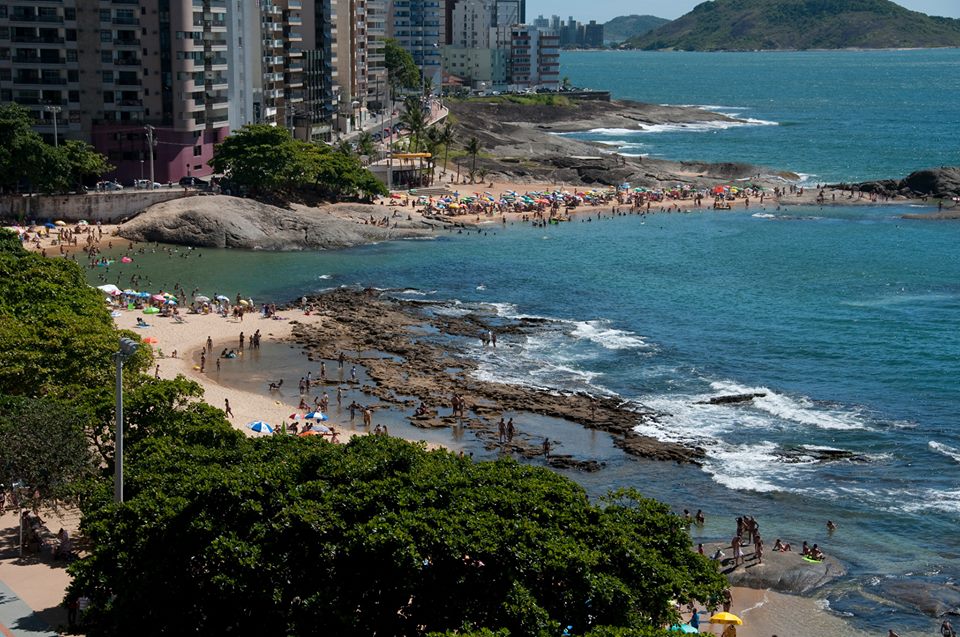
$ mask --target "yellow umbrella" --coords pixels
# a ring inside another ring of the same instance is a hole
[[[723,624],[731,624],[742,625],[743,621],[737,616],[728,612],[719,612],[710,617],[709,621],[712,623]]]
[[[66,222],[65,222],[61,220],[58,220],[54,222],[56,226],[65,226],[67,225]]]

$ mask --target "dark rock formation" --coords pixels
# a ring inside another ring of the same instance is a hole
[[[754,559],[752,546],[744,547],[745,563],[734,567],[733,562],[733,552],[729,545],[717,544],[705,545],[705,553],[712,556],[719,547],[725,554],[720,569],[726,576],[731,585],[757,589],[769,589],[779,592],[791,594],[805,594],[823,586],[846,574],[846,569],[840,561],[828,555],[823,561],[816,563],[805,561],[798,552],[772,552],[772,541],[768,539],[761,564]]]
[[[748,393],[744,394],[727,395],[714,397],[704,401],[699,401],[694,404],[718,405],[727,404],[734,404],[752,401],[753,399],[766,396],[766,393]]]
[[[917,198],[924,197],[947,198],[960,196],[960,167],[942,167],[917,171],[900,180],[893,179],[865,182],[858,184],[840,184],[827,186],[831,188],[852,189],[888,197],[896,197]]]

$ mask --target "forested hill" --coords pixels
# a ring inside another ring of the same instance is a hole
[[[604,40],[608,42],[621,42],[647,33],[669,22],[669,20],[649,15],[626,15],[615,17],[604,24]]]
[[[908,10],[889,0],[712,0],[700,4],[687,14],[648,33],[629,40],[627,46],[648,50],[667,49],[710,51],[727,50],[830,49],[851,48],[924,48],[960,46],[960,20],[930,16]]]

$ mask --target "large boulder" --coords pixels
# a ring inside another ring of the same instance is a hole
[[[395,239],[431,236],[444,222],[427,219],[409,209],[359,204],[341,204],[319,207],[294,206],[289,209],[269,205],[254,200],[221,195],[191,197],[157,204],[118,228],[118,235],[131,240],[205,247],[277,250],[334,249]],[[375,221],[389,216],[387,225],[369,223],[371,216]],[[399,210],[398,217],[391,216]]]
[[[773,541],[767,538],[763,562],[758,564],[753,558],[753,550],[751,546],[744,547],[746,560],[745,564],[733,567],[733,552],[729,545],[714,544],[705,546],[705,554],[712,555],[719,547],[726,554],[719,568],[726,576],[731,585],[757,589],[767,589],[790,594],[806,594],[846,574],[846,567],[838,560],[828,555],[823,561],[814,563],[804,560],[798,551],[782,552],[771,551]]]

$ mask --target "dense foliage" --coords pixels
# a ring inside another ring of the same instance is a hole
[[[0,192],[14,191],[24,185],[28,191],[53,192],[63,192],[81,185],[85,179],[98,177],[112,169],[103,155],[97,152],[88,144],[74,140],[68,140],[58,147],[49,146],[32,128],[35,123],[27,109],[14,103],[0,104]]]
[[[338,152],[328,146],[295,140],[289,131],[283,128],[260,124],[245,126],[217,146],[210,164],[216,171],[225,175],[230,183],[254,196],[286,198],[300,188],[315,186],[324,194],[336,199],[387,193],[386,189],[360,164],[358,159]]]
[[[386,38],[384,52],[385,58],[385,64],[388,74],[388,82],[393,94],[406,90],[419,90],[421,86],[421,74],[411,54],[400,45],[398,41],[392,38]]]
[[[906,9],[889,0],[714,0],[701,3],[687,14],[644,35],[628,40],[627,46],[646,49],[719,50],[874,48],[960,46],[960,20],[932,17]]]
[[[93,599],[91,635],[236,634],[301,635],[413,635],[462,629],[505,629],[512,635],[557,635],[569,624],[578,635],[600,626],[640,628],[671,620],[669,599],[708,598],[719,593],[725,583],[712,564],[692,551],[683,523],[663,505],[623,491],[600,505],[591,504],[578,485],[545,469],[524,467],[510,460],[478,463],[442,451],[430,452],[400,440],[375,436],[359,437],[346,446],[283,436],[252,440],[234,434],[222,417],[211,414],[210,423],[176,427],[170,435],[156,435],[137,444],[127,483],[128,502],[120,508],[106,503],[87,512],[83,527],[95,546],[91,555],[73,567],[75,592],[85,592]],[[156,600],[168,598],[176,590],[176,613]]]

